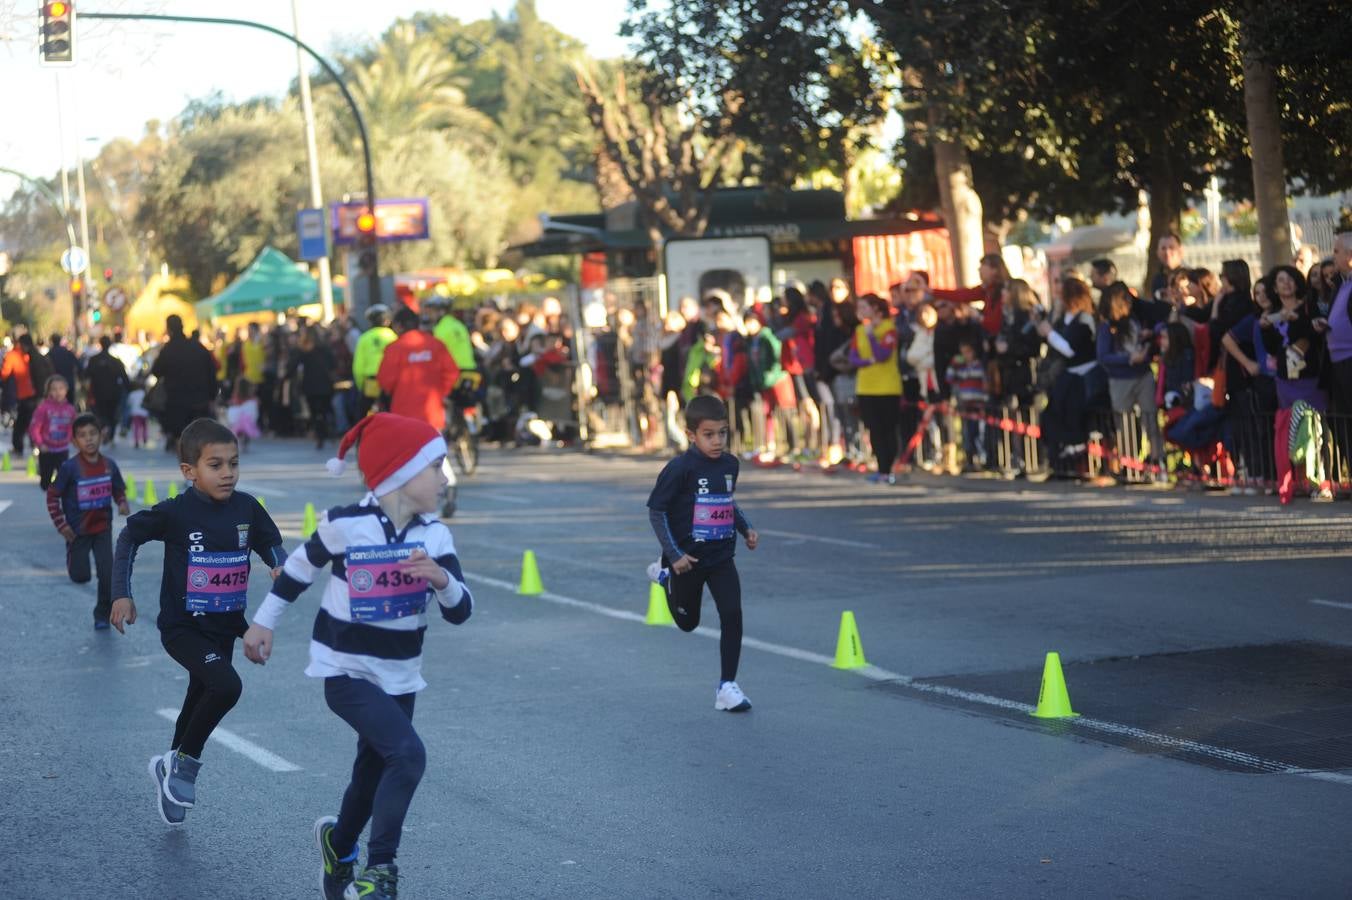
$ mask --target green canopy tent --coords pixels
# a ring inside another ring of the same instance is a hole
[[[283,313],[297,307],[318,302],[318,281],[300,268],[286,255],[272,247],[265,247],[245,271],[219,293],[198,302],[195,307],[199,318],[203,320],[232,315],[263,312]],[[341,299],[340,288],[334,286],[335,301]]]

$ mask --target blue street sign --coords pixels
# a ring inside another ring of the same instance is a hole
[[[327,256],[327,242],[325,222],[325,211],[321,209],[302,209],[297,212],[297,230],[299,238],[299,258],[306,261],[315,261]]]

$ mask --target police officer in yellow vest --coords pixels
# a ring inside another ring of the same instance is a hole
[[[380,388],[376,378],[386,347],[395,341],[398,335],[389,327],[390,313],[388,307],[383,304],[374,304],[365,312],[369,328],[358,338],[353,359],[353,377],[358,390],[358,418],[365,417],[372,409],[380,395]]]

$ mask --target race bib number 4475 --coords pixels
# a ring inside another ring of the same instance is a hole
[[[218,613],[241,611],[246,607],[249,570],[249,551],[190,551],[187,571],[186,606],[187,612]]]
[[[409,557],[414,550],[424,549],[420,543],[399,544],[350,547],[346,554],[346,564],[351,620],[355,622],[368,622],[394,619],[422,613],[426,607],[428,584],[425,578],[409,575],[398,564]]]

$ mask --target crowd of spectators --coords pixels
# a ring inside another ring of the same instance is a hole
[[[1303,247],[1304,270],[1284,264],[1255,279],[1243,260],[1228,260],[1217,271],[1187,266],[1180,239],[1168,234],[1156,248],[1161,270],[1145,293],[1122,282],[1111,259],[1096,259],[1084,273],[1070,271],[1045,298],[994,254],[982,258],[978,288],[933,290],[923,270],[892,286],[888,297],[855,294],[846,278],[786,287],[779,297],[742,308],[723,290],[681,299],[665,318],[642,302],[606,304],[601,321],[584,324],[556,299],[453,307],[435,298],[422,304],[420,325],[445,343],[462,374],[473,373],[483,439],[511,444],[575,441],[581,428],[627,430],[648,450],[676,450],[686,446],[678,411],[696,393],[717,394],[732,409],[735,451],[764,465],[794,464],[868,471],[874,481],[892,483],[915,467],[932,473],[1196,484],[1246,493],[1273,492],[1285,503],[1302,493],[1324,501],[1352,482],[1352,236],[1343,233],[1326,259]],[[109,431],[143,443],[146,418],[158,420],[167,445],[192,417],[215,412],[246,441],[261,434],[312,438],[321,447],[379,401],[378,356],[395,335],[378,315],[361,326],[347,317],[324,326],[303,320],[189,336],[172,316],[163,339],[140,347],[114,333],[73,351],[55,334],[43,345],[24,332],[6,339],[0,409],[13,426],[13,450],[22,452],[24,432],[48,375],[62,375]]]

